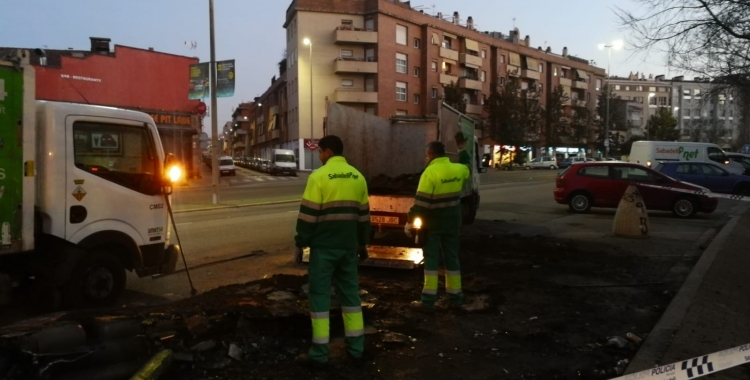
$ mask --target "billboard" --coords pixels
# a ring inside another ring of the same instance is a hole
[[[190,78],[189,99],[194,100],[206,99],[210,97],[210,67],[208,62],[190,65]],[[235,60],[217,61],[217,97],[230,97],[234,96],[235,86]]]
[[[21,210],[19,206],[22,202],[23,156],[20,133],[22,129],[16,127],[22,118],[23,110],[23,71],[6,68],[0,68],[0,126],[4,127],[0,129],[0,246],[10,245],[12,241],[20,238],[21,230]]]

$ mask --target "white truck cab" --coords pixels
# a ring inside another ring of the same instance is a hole
[[[218,162],[220,175],[236,176],[236,171],[235,162],[233,157],[227,156],[220,156]]]
[[[719,146],[711,143],[691,142],[638,141],[633,143],[629,157],[629,163],[637,163],[652,168],[660,162],[685,161],[696,162],[713,162],[719,164],[726,170],[735,174],[743,174],[745,168],[740,164],[730,160]]]
[[[296,158],[293,150],[285,149],[273,149],[271,152],[271,157],[268,171],[272,176],[282,174],[292,175],[297,176],[297,167]]]

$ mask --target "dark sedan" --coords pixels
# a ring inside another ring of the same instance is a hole
[[[720,193],[743,195],[750,195],[750,177],[743,175],[739,175],[730,173],[720,166],[712,163],[700,162],[691,163],[685,162],[664,162],[657,165],[656,170],[671,177],[707,188],[713,192]]]

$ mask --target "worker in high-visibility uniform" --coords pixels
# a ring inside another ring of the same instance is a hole
[[[295,243],[298,248],[295,259],[301,262],[302,247],[310,247],[309,272],[309,291],[313,336],[309,354],[300,355],[299,360],[303,364],[321,366],[327,363],[329,354],[329,317],[332,282],[340,299],[345,331],[345,338],[349,354],[357,363],[361,360],[364,349],[364,329],[358,279],[358,249],[367,244],[370,236],[370,223],[368,193],[365,178],[354,167],[350,166],[342,155],[344,147],[340,137],[329,135],[319,140],[319,156],[323,166],[310,175],[302,199],[297,222]]]
[[[411,236],[415,219],[420,217],[426,236],[425,246],[423,250],[425,258],[424,283],[421,300],[413,303],[419,310],[433,311],[438,297],[438,275],[441,249],[444,257],[446,291],[453,306],[461,306],[463,299],[459,259],[459,236],[462,217],[460,195],[465,181],[469,179],[470,173],[466,165],[452,163],[445,155],[445,146],[439,142],[431,142],[427,149],[428,166],[421,176],[414,204],[409,213],[409,221],[405,227],[406,236]]]

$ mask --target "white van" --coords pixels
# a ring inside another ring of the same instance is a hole
[[[220,175],[225,175],[236,176],[236,170],[233,158],[229,156],[221,156],[218,161],[219,161],[218,165],[219,167]]]
[[[730,172],[736,174],[741,174],[745,171],[741,164],[732,161],[727,157],[725,153],[718,145],[710,143],[688,142],[639,141],[633,143],[629,158],[629,162],[643,165],[652,168],[659,162],[687,161],[694,162],[714,162],[721,165],[725,169]]]
[[[297,176],[297,167],[296,158],[293,150],[283,149],[273,149],[271,153],[271,158],[268,170],[271,175],[285,174]]]

